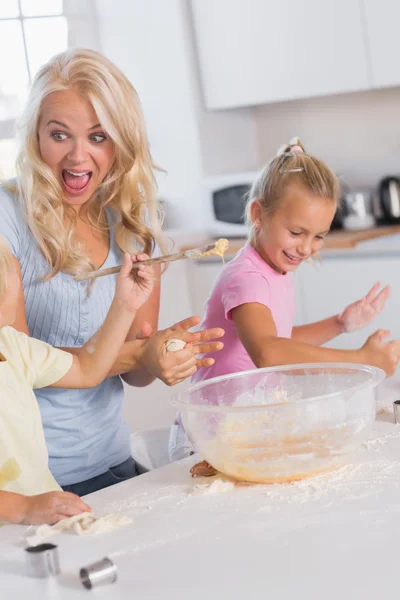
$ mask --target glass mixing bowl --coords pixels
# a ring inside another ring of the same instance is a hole
[[[382,370],[363,364],[325,364],[293,365],[252,370],[219,377],[195,384],[173,398],[172,402],[180,411],[183,425],[196,451],[220,472],[239,480],[264,483],[287,482],[318,474],[343,465],[365,440],[375,418],[375,387],[386,377]]]

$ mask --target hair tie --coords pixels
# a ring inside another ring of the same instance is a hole
[[[305,155],[305,152],[298,137],[295,137],[290,140],[289,144],[283,145],[279,149],[277,155],[283,163],[289,158],[301,154]],[[279,173],[283,174],[284,173],[299,172],[304,171],[304,167],[294,167],[285,169],[282,164],[281,168],[279,169]]]
[[[294,152],[296,154],[304,153],[304,151],[302,147],[296,144],[290,147],[290,152]]]

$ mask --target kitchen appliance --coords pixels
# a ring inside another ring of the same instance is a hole
[[[379,205],[381,220],[386,223],[400,223],[400,178],[395,176],[388,176],[381,180],[378,188],[377,201]]]
[[[245,223],[245,207],[248,193],[254,180],[257,176],[259,172],[245,172],[241,173],[225,175],[207,178],[204,182],[207,196],[206,201],[206,229],[208,234],[212,237],[242,238],[247,236],[248,229]]]
[[[343,200],[343,228],[350,230],[368,229],[376,226],[376,221],[374,213],[373,194],[371,190],[354,190],[354,191],[345,192]]]
[[[370,431],[375,418],[375,388],[385,377],[385,373],[380,369],[364,365],[346,364],[315,364],[306,365],[290,365],[246,371],[218,377],[195,384],[175,396],[172,402],[180,412],[183,425],[197,452],[217,470],[239,480],[267,483],[297,480],[341,466],[357,451]]]

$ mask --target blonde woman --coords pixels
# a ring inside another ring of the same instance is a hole
[[[163,248],[152,162],[142,113],[136,92],[124,75],[106,58],[93,51],[75,49],[56,56],[39,71],[33,83],[25,112],[20,122],[21,148],[17,163],[17,180],[0,188],[0,234],[9,242],[22,285],[17,305],[16,329],[75,354],[103,323],[114,294],[116,277],[101,277],[90,290],[86,282],[77,283],[73,275],[97,268],[121,264],[123,252],[152,254],[156,244]],[[218,328],[192,335],[185,330],[199,322],[194,316],[167,330],[152,334],[157,328],[160,293],[158,271],[156,284],[149,299],[138,312],[118,361],[104,382],[91,390],[44,389],[37,392],[49,454],[49,466],[58,483],[67,491],[84,495],[136,475],[135,463],[130,455],[129,427],[122,417],[123,387],[119,373],[127,383],[138,387],[148,385],[157,377],[171,386],[194,374],[198,366],[210,366],[214,359],[196,359],[196,354],[220,349],[223,343],[206,341],[221,337],[224,332]],[[180,337],[190,344],[177,353],[166,352],[166,342],[171,337]]]

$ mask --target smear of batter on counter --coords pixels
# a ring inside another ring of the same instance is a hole
[[[86,512],[62,520],[54,525],[42,525],[36,528],[34,533],[29,536],[30,528],[28,530],[28,534],[25,538],[26,542],[29,546],[34,546],[39,544],[56,534],[65,532],[80,535],[86,535],[101,534],[128,524],[132,522],[131,518],[112,513],[99,517],[94,516],[91,512]]]

